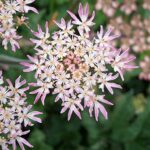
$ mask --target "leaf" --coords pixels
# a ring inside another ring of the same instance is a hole
[[[143,129],[143,125],[145,124],[149,117],[150,113],[150,101],[148,101],[147,106],[145,109],[145,111],[139,115],[137,115],[136,119],[135,117],[133,118],[132,119],[130,122],[127,123],[129,124],[123,123],[127,125],[125,126],[124,127],[120,125],[119,127],[117,123],[118,129],[115,128],[113,131],[113,138],[114,138],[119,141],[134,141],[138,136],[142,130]],[[122,115],[119,115],[123,118],[121,119],[124,119],[124,115],[123,117],[122,113],[119,113]],[[128,112],[128,109],[123,109],[127,112]],[[127,113],[126,115],[127,115],[131,116]],[[133,112],[132,114],[134,114]]]
[[[52,150],[52,147],[51,146],[46,144],[45,142],[45,138],[46,138],[44,133],[38,129],[35,129],[30,136],[29,141],[33,144],[31,145],[35,145],[34,146],[33,150]]]
[[[145,148],[140,146],[139,143],[136,143],[136,142],[130,142],[130,143],[127,143],[126,148],[125,150],[146,150]],[[148,150],[148,149],[147,150]]]

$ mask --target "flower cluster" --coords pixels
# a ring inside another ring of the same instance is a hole
[[[119,9],[127,15],[128,15],[137,10],[136,1],[137,0],[133,0],[127,1],[129,0],[124,0],[121,2],[120,2],[117,0],[97,0],[96,7],[95,5],[96,9],[97,10],[101,10],[109,17],[110,17],[114,16],[117,9]]]
[[[143,6],[144,9],[150,10],[150,1],[148,0],[142,0],[144,1]]]
[[[8,49],[8,44],[10,44],[12,48],[13,51],[16,51],[16,49],[20,48],[18,41],[22,36],[18,35],[17,32],[17,27],[22,24],[25,24],[25,22],[28,18],[24,16],[24,14],[29,12],[30,11],[34,11],[32,12],[38,13],[36,9],[27,5],[32,4],[35,0],[4,0],[0,1],[0,37],[2,40],[2,44],[4,47],[4,49]],[[19,17],[20,16],[22,17]]]
[[[142,71],[140,75],[140,78],[145,80],[149,80],[150,82],[150,57],[147,56],[143,59],[145,60],[140,63],[140,67],[142,68]]]
[[[28,105],[26,101],[27,98],[25,93],[28,89],[30,87],[26,87],[22,88],[22,87],[26,82],[25,80],[21,81],[21,77],[18,77],[15,82],[14,86],[11,81],[7,79],[8,86],[3,86],[4,82],[1,70],[0,73],[0,148],[3,150],[9,150],[9,146],[12,145],[13,149],[14,150],[18,149],[17,148],[17,143],[18,143],[21,149],[24,150],[24,145],[28,146],[29,148],[33,147],[29,142],[22,137],[22,136],[26,135],[31,131],[29,130],[25,130],[28,126],[32,126],[33,125],[32,121],[35,121],[41,123],[41,119],[36,116],[42,114],[41,112],[35,111],[31,111],[32,107],[32,105]]]
[[[55,102],[59,101],[62,103],[62,107],[61,114],[68,110],[68,119],[69,121],[74,112],[81,120],[81,116],[80,112],[87,108],[88,108],[91,117],[95,114],[95,118],[98,122],[99,113],[101,112],[103,116],[107,119],[107,112],[103,104],[112,105],[112,103],[105,99],[105,92],[109,91],[112,95],[114,92],[114,88],[121,88],[121,86],[114,81],[120,76],[122,80],[124,80],[123,75],[126,70],[137,67],[130,64],[136,57],[129,55],[129,49],[125,50],[119,49],[113,46],[113,42],[119,35],[112,35],[112,28],[110,28],[105,32],[103,27],[101,26],[95,37],[90,36],[92,26],[96,23],[93,22],[95,15],[94,11],[89,18],[89,8],[88,4],[84,7],[80,3],[78,12],[79,18],[76,15],[69,11],[67,11],[70,16],[73,19],[67,22],[62,18],[60,22],[55,22],[60,29],[52,34],[51,38],[50,36],[48,27],[48,23],[45,24],[46,31],[43,31],[39,25],[37,32],[33,31],[32,32],[36,38],[30,40],[35,44],[35,48],[34,48],[36,52],[35,57],[29,56],[28,57],[31,63],[25,62],[20,63],[26,67],[23,72],[30,72],[35,71],[35,77],[37,81],[34,83],[30,83],[30,87],[31,86],[38,88],[29,94],[37,94],[35,100],[35,104],[40,98],[44,106],[45,97],[51,92],[56,95]]]
[[[123,2],[119,3],[118,0],[110,1],[112,0],[103,1],[105,0],[98,0],[96,5],[96,9],[99,10],[103,10],[103,11],[107,17],[108,15],[109,21],[108,26],[112,26],[115,27],[115,32],[117,33],[121,33],[122,37],[120,38],[119,42],[121,42],[121,46],[124,48],[126,48],[130,45],[132,49],[136,52],[141,52],[150,49],[150,28],[149,23],[150,19],[148,18],[144,18],[142,14],[138,11],[141,9],[141,5],[139,4],[137,0],[133,0],[127,1],[129,0],[124,0]],[[144,0],[146,1],[143,1],[142,6],[144,9],[148,9],[149,3],[148,5],[149,1],[148,0]],[[116,15],[118,10],[122,11],[124,13],[120,13],[120,16]],[[118,42],[115,43],[118,44]]]
[[[116,0],[111,1],[113,0],[105,0],[107,1],[103,0],[97,0],[96,7],[95,5],[96,10],[103,10],[103,11],[106,15],[110,17],[114,16],[116,9],[117,7],[118,9],[119,4],[120,3]]]

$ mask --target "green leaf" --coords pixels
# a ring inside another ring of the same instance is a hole
[[[46,138],[44,133],[38,129],[35,129],[30,136],[29,140],[34,146],[33,150],[53,150],[51,146],[46,144],[45,142],[45,138]]]

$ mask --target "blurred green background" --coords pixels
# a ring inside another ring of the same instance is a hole
[[[54,97],[50,95],[46,98],[46,103],[44,107],[42,105],[40,101],[34,108],[40,111],[44,111],[43,120],[43,124],[39,125],[38,124],[31,128],[31,134],[27,138],[34,146],[33,150],[150,150],[150,86],[149,82],[139,80],[138,76],[140,68],[125,75],[125,81],[122,85],[124,90],[116,90],[114,95],[110,97],[110,94],[106,95],[107,99],[111,99],[115,106],[107,108],[109,115],[109,119],[105,121],[101,115],[100,117],[100,121],[96,122],[94,119],[89,117],[88,112],[82,113],[82,119],[81,121],[74,116],[72,118],[70,122],[67,121],[67,114],[60,115],[60,103],[54,103]],[[28,15],[30,19],[30,27],[35,30],[37,29],[37,23],[44,27],[45,21],[49,20],[49,26],[51,32],[56,29],[55,25],[53,24],[53,20],[56,19],[58,20],[62,17],[69,19],[67,15],[66,10],[71,10],[75,13],[78,8],[79,1],[80,2],[84,3],[88,1],[82,0],[36,0],[34,5],[39,11],[39,15],[34,14],[30,12]],[[31,73],[23,73],[22,70],[23,68],[17,63],[21,61],[20,59],[27,59],[26,56],[28,54],[33,55],[34,53],[33,47],[27,39],[32,37],[28,29],[24,26],[18,29],[23,34],[26,39],[21,41],[21,50],[19,50],[15,53],[10,51],[4,51],[1,46],[0,64],[3,68],[5,70],[4,74],[5,78],[9,78],[14,81],[16,77],[21,74],[23,78],[27,79],[28,82],[34,81],[34,75]],[[100,24],[106,25],[107,19],[105,15],[101,11],[97,11],[95,20],[96,24],[94,28],[96,30]],[[88,0],[90,7],[91,11],[95,9],[96,0]],[[28,98],[29,103],[33,103],[35,96],[30,95]]]

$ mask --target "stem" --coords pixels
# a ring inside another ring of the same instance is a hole
[[[0,55],[0,64],[6,64],[10,65],[8,64],[13,65],[17,65],[22,62],[28,62],[28,60],[23,59],[19,59],[17,58],[4,55]]]

